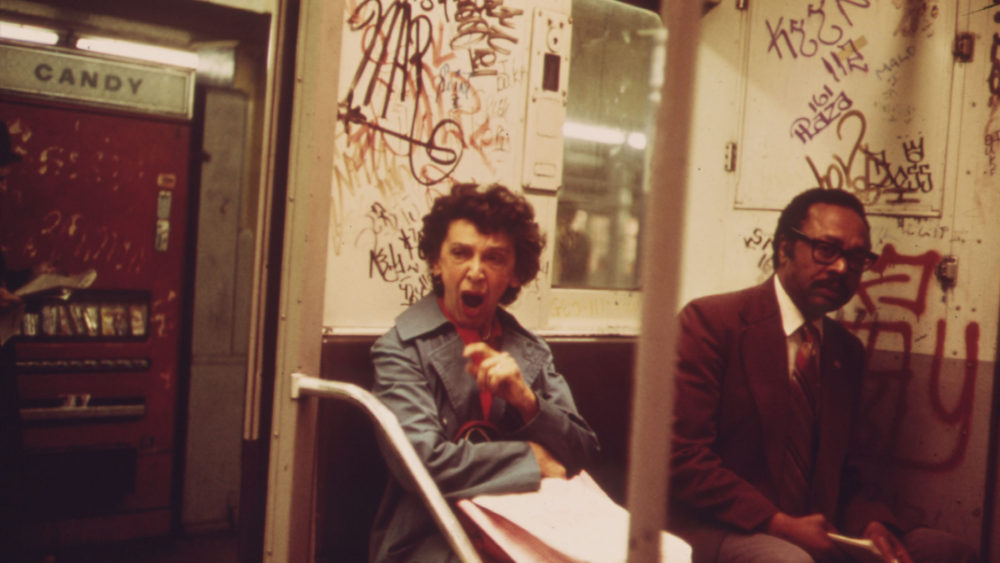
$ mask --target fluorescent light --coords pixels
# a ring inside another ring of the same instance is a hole
[[[645,134],[637,132],[630,132],[627,137],[627,144],[631,147],[635,149],[640,151],[645,149],[647,144],[647,139]]]
[[[587,141],[605,144],[618,145],[622,144],[625,140],[625,134],[622,130],[601,126],[567,121],[564,122],[563,131],[564,136],[579,140]]]
[[[198,54],[194,52],[157,46],[129,41],[99,37],[81,37],[76,42],[76,47],[80,49],[170,65],[191,68],[198,68]]]
[[[56,45],[59,41],[59,34],[54,30],[47,28],[4,21],[0,21],[0,37],[7,39],[18,41],[49,45]]]
[[[642,150],[646,148],[647,140],[645,134],[637,132],[627,132],[620,129],[568,121],[564,122],[563,131],[564,136],[579,140],[612,145],[620,145],[624,143],[637,150]]]

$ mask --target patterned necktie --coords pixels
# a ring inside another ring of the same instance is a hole
[[[789,384],[792,416],[790,421],[786,449],[785,472],[784,486],[787,504],[784,508],[793,515],[806,515],[808,510],[808,497],[815,453],[815,433],[818,416],[819,372],[818,352],[820,339],[815,326],[807,322],[797,331],[801,338],[801,342],[796,353],[792,374]]]

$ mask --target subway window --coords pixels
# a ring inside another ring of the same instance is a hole
[[[639,287],[638,261],[641,222],[654,110],[651,65],[661,26],[659,17],[651,11],[605,0],[574,0],[567,114],[564,126],[564,157],[563,182],[558,198],[553,270],[553,286],[564,288],[633,290]]]

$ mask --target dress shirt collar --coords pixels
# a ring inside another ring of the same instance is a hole
[[[774,275],[773,280],[781,317],[782,325],[786,337],[790,337],[794,333],[806,322],[804,317],[785,290],[780,281],[777,275]],[[821,338],[823,325],[822,318],[812,321]]]

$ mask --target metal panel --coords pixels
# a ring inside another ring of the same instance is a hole
[[[814,186],[850,190],[865,202],[871,214],[940,216],[945,186],[948,112],[940,110],[950,105],[953,64],[952,50],[958,6],[949,2],[908,3],[855,0],[812,5],[799,2],[751,2],[745,73],[746,90],[736,202],[737,208],[780,209],[795,193]]]

